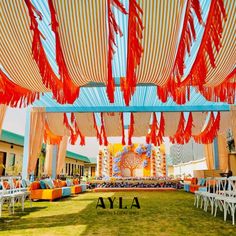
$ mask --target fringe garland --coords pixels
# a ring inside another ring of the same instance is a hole
[[[151,130],[149,134],[147,134],[146,139],[146,143],[148,143],[149,145],[150,142],[154,144],[156,147],[157,143],[157,138],[156,133],[158,128],[157,125],[157,121],[156,114],[157,113],[153,112],[153,118],[152,123]]]
[[[105,130],[104,121],[103,117],[103,113],[101,113],[101,131],[100,136],[104,135],[103,136],[103,140],[104,140],[103,144],[106,146],[108,146],[108,142]]]
[[[216,49],[216,52],[219,52],[221,45],[220,41],[222,37],[223,27],[223,20],[226,21],[226,14],[223,0],[212,0],[203,36],[202,41],[195,60],[190,72],[186,79],[180,83],[176,83],[173,79],[163,87],[157,87],[158,96],[163,102],[167,100],[168,95],[172,96],[174,101],[178,104],[183,104],[190,99],[190,86],[197,86],[201,91],[206,80],[208,70],[207,65],[207,54],[209,57],[211,65],[213,69],[215,66],[215,57],[212,44],[213,43]],[[178,65],[175,69],[175,74],[177,71],[177,77],[181,75],[182,71],[181,61],[180,56],[177,60]],[[197,2],[194,1],[195,6],[194,9],[198,9]],[[196,15],[201,11],[195,10]],[[186,35],[191,35],[189,31]],[[198,20],[201,18],[198,15]],[[191,30],[192,32],[192,26],[190,26]],[[187,97],[183,98],[187,95]]]
[[[210,101],[221,102],[226,102],[230,104],[234,104],[236,101],[236,67],[225,79],[222,83],[215,87],[205,87],[201,88],[200,92],[206,99]]]
[[[199,0],[188,0],[186,10],[185,16],[184,18],[182,31],[177,52],[172,73],[174,75],[171,75],[167,82],[164,86],[158,86],[157,89],[157,93],[159,98],[162,102],[166,102],[169,95],[173,97],[175,101],[178,100],[178,104],[182,104],[186,102],[186,100],[182,97],[186,95],[182,93],[176,93],[177,88],[179,87],[180,81],[183,75],[185,66],[184,64],[184,60],[186,53],[190,54],[190,50],[192,43],[192,42],[196,40],[196,34],[194,24],[193,10],[194,11],[200,24],[203,24],[202,16],[202,12]],[[177,82],[174,80],[177,79]],[[181,98],[178,97],[181,96]]]
[[[56,135],[52,133],[46,120],[45,122],[44,136],[44,140],[46,144],[55,145],[59,145],[63,137],[61,136]]]
[[[41,21],[42,19],[42,15],[32,4],[30,0],[25,0],[28,10],[31,22],[30,28],[33,32],[32,53],[33,57],[37,64],[39,69],[40,75],[41,73],[43,83],[46,87],[51,89],[53,96],[59,103],[64,104],[67,102],[67,98],[64,95],[62,82],[59,80],[53,71],[48,60],[41,41],[41,36],[44,40],[44,36],[41,33],[38,28],[38,23],[34,14],[34,11]]]
[[[115,33],[118,34],[118,32],[120,36],[124,36],[123,35],[119,26],[116,21],[115,17],[112,11],[112,6],[115,6],[120,11],[124,14],[128,14],[127,13],[122,3],[118,0],[107,0],[108,16],[108,76],[107,89],[106,89],[109,100],[112,103],[114,103],[115,82],[112,74],[112,59],[115,52],[113,46],[116,46],[115,39]]]
[[[126,145],[125,140],[125,134],[124,123],[124,119],[122,111],[121,113],[121,117],[122,131],[122,145]]]
[[[193,135],[195,142],[203,144],[207,144],[212,143],[214,139],[217,135],[219,129],[220,121],[220,113],[219,111],[215,119],[214,117],[214,113],[212,112],[211,112],[209,121],[206,127],[201,133],[197,135]]]
[[[141,16],[143,13],[143,11],[139,5],[136,0],[130,0],[129,3],[128,36],[128,43],[127,64],[127,69],[126,78],[122,78],[121,83],[121,89],[123,92],[125,103],[128,106],[131,98],[135,91],[137,82],[135,71],[140,62],[143,51],[143,49],[141,43],[142,37],[142,32],[144,29]]]
[[[163,112],[161,112],[160,122],[158,135],[157,138],[157,144],[160,146],[163,141],[165,126],[165,122]]]
[[[128,145],[132,145],[132,138],[134,130],[134,116],[132,112],[131,111],[130,122],[130,123],[128,135]]]
[[[99,141],[99,145],[102,145],[102,138],[99,132],[96,121],[95,114],[96,113],[93,113],[93,117],[94,127],[96,131],[97,138]]]
[[[79,135],[80,137],[80,144],[81,146],[85,145],[85,138],[80,131],[78,126],[76,122],[74,117],[74,113],[71,113],[71,122],[74,127],[73,129],[72,127],[69,123],[66,113],[64,113],[64,121],[63,121],[66,128],[70,130],[70,141],[71,145],[75,145],[76,142],[78,138]]]
[[[174,137],[170,137],[170,141],[173,143],[184,144],[184,143],[188,143],[192,135],[192,131],[193,121],[192,113],[190,111],[187,123],[185,128],[185,121],[184,114],[185,113],[181,112],[180,119],[177,131]]]
[[[207,75],[208,70],[207,65],[207,60],[206,56],[208,55],[212,68],[215,68],[215,57],[212,44],[213,43],[217,52],[219,52],[221,45],[220,41],[222,37],[223,27],[223,20],[226,21],[226,14],[223,0],[212,0],[207,20],[205,29],[200,47],[197,55],[193,65],[189,74],[185,80],[180,85],[185,87],[190,85],[197,86],[201,89],[205,83]]]
[[[169,137],[171,142],[171,143],[175,143],[175,142],[179,144],[184,144],[184,132],[185,124],[185,120],[183,112],[181,112],[180,117],[179,123],[178,126],[176,133],[173,137]]]
[[[56,42],[56,61],[58,65],[59,70],[59,74],[63,85],[63,91],[67,102],[71,104],[78,98],[79,94],[79,87],[74,84],[71,79],[67,68],[66,65],[64,58],[59,37],[58,29],[59,25],[57,20],[56,17],[56,13],[53,4],[52,0],[48,0],[48,3],[51,16],[51,26],[53,33],[54,31]]]
[[[12,107],[17,107],[22,108],[20,107],[25,107],[31,104],[36,100],[37,100],[41,97],[39,92],[33,92],[16,84],[10,80],[4,72],[0,69],[0,104],[4,104],[9,106]]]

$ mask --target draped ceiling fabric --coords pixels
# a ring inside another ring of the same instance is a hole
[[[137,70],[137,83],[153,83],[157,85],[164,85],[169,77],[173,69],[174,65],[176,52],[178,43],[179,31],[181,22],[181,18],[184,12],[184,1],[153,1],[139,0],[140,5],[143,10],[143,23],[144,27],[143,38],[143,53],[140,65]]]
[[[96,131],[94,127],[93,114],[94,113],[73,113],[75,114],[76,122],[78,126],[81,133],[86,137],[96,137]]]
[[[78,1],[70,0],[66,1],[62,0],[53,0],[59,27],[58,28],[62,51],[69,74],[75,84],[79,86],[84,85],[92,81],[95,82],[102,82],[106,83],[107,79],[107,53],[108,49],[107,45],[106,20],[106,0],[98,0]]]
[[[7,106],[5,105],[0,105],[0,135],[1,137],[2,127],[3,123],[6,111],[7,110]]]
[[[46,118],[48,126],[50,130],[54,135],[61,136],[69,135],[69,131],[64,125],[64,114],[62,113],[47,113]]]
[[[121,114],[119,113],[103,113],[104,119],[105,132],[107,137],[116,136],[122,136],[122,131]]]
[[[177,130],[180,118],[180,112],[174,112],[176,113],[168,112],[164,112],[165,126],[164,136],[166,137],[170,137],[174,136]]]
[[[148,132],[150,126],[150,122],[151,116],[152,113],[134,113],[134,131],[133,136],[136,137],[140,137],[145,136]]]
[[[33,172],[34,172],[36,166],[37,160],[41,152],[41,150],[43,142],[44,133],[45,117],[45,108],[33,108],[31,112],[30,119],[30,125],[29,144],[29,151],[28,168],[28,172],[29,174]]]
[[[211,68],[209,58],[207,64],[208,70],[207,74],[205,87],[214,87],[222,83],[229,74],[234,70],[235,66],[235,59],[236,61],[235,54],[236,49],[235,38],[235,20],[236,10],[235,3],[234,1],[230,1],[226,0],[228,1],[224,1],[225,9],[227,15],[227,19],[226,21],[222,21],[223,23],[223,30],[221,43],[222,47],[217,54],[216,52],[215,55],[215,63],[216,67],[215,68]],[[235,82],[235,78],[234,76],[234,80]]]
[[[204,125],[206,120],[207,114],[206,112],[192,112],[193,119],[192,134],[194,134],[195,135],[200,133],[203,128]]]
[[[228,170],[228,162],[229,164],[228,156],[228,152],[226,136],[221,134],[217,136],[218,140],[218,147],[219,163],[219,169],[223,171],[223,172],[227,172]]]
[[[12,81],[19,85],[32,91],[44,92],[49,91],[44,85],[37,65],[32,56],[32,48],[33,34],[30,29],[30,19],[28,15],[28,10],[26,5],[24,1],[16,1],[0,0],[1,15],[0,32],[5,32],[1,34],[0,43],[0,49],[1,66],[5,69],[9,76]]]
[[[231,118],[232,126],[232,130],[234,138],[235,141],[236,139],[236,106],[231,106],[231,112],[230,110]]]
[[[232,129],[231,113],[229,112],[221,112],[221,116],[220,127],[218,133],[219,134],[224,135],[226,138],[227,131],[228,129]]]
[[[204,151],[206,160],[207,168],[209,170],[215,169],[214,168],[214,162],[213,149],[213,145],[212,143],[210,144],[204,144]]]

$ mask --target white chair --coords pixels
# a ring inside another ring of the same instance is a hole
[[[207,185],[206,187],[204,186],[200,186],[198,191],[195,191],[195,195],[194,206],[196,206],[198,209],[199,203],[200,200],[201,202],[201,208],[203,207],[204,197],[207,193],[208,189],[207,190]],[[207,181],[207,179],[206,181],[204,178],[200,180],[203,181],[205,181],[203,182]],[[200,184],[202,185],[202,182]],[[204,185],[206,183],[203,184]]]
[[[227,197],[225,198],[224,205],[224,220],[226,221],[228,211],[229,211],[232,217],[232,222],[233,226],[235,223],[235,219],[236,203],[236,176],[233,176],[228,178],[228,190],[226,192]]]
[[[214,204],[215,209],[215,213],[214,216],[216,217],[217,212],[218,208],[219,207],[222,212],[224,209],[224,204],[226,197],[227,199],[226,192],[226,188],[228,184],[228,180],[227,177],[218,177],[220,178],[215,178],[216,182],[216,192]]]

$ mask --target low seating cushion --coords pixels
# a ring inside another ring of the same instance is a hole
[[[81,188],[82,188],[82,192],[85,192],[87,188],[87,185],[85,184],[80,184]]]
[[[77,194],[82,192],[82,190],[81,186],[77,185],[73,185],[75,186],[71,186],[71,193],[73,194]]]
[[[30,188],[31,190],[35,190],[40,189],[40,182],[36,181],[32,183],[31,182]]]
[[[73,185],[73,181],[69,179],[66,179],[66,183],[68,187],[72,186]]]
[[[44,181],[45,180],[40,180],[40,188],[42,189],[46,189],[46,185]]]
[[[61,188],[58,188],[54,189],[40,189],[32,190],[31,193],[31,199],[34,200],[38,199],[45,200],[53,200],[59,198],[63,197],[62,196],[62,190]]]
[[[66,197],[71,195],[71,187],[62,187],[62,197]]]

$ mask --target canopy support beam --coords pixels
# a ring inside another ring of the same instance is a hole
[[[161,106],[96,106],[82,107],[68,106],[46,107],[46,112],[63,112],[67,113],[76,112],[84,113],[93,112],[198,112],[219,111],[230,111],[230,106],[226,104],[221,104],[223,105],[194,105],[196,106],[185,105],[179,106],[181,105],[167,106],[163,105]]]

